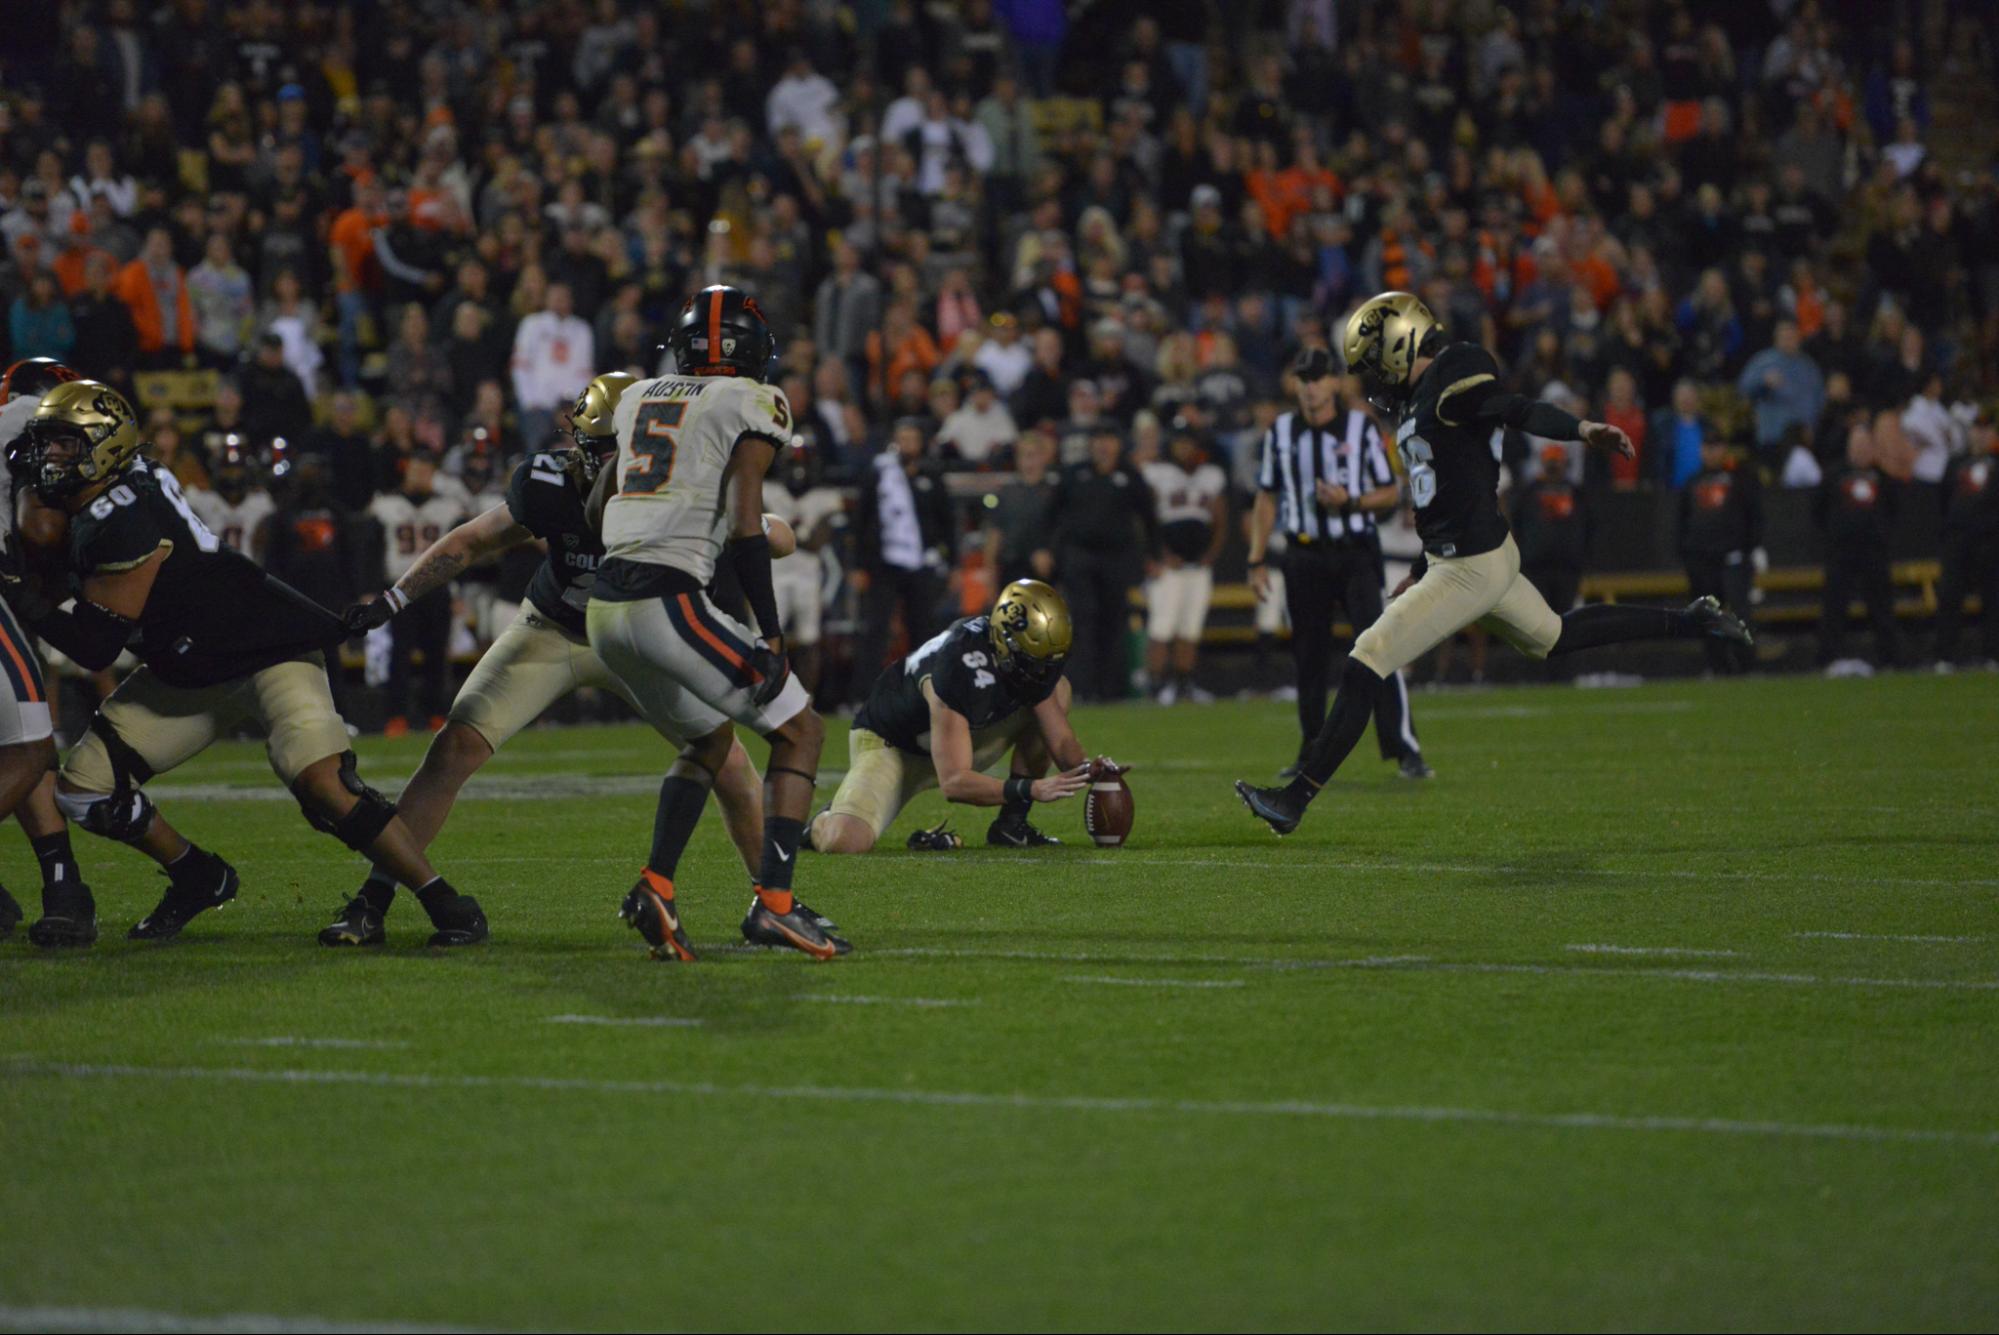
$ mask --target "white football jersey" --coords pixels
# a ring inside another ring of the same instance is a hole
[[[791,526],[801,547],[792,554],[773,563],[774,578],[781,581],[788,579],[818,585],[823,564],[817,552],[804,550],[803,545],[808,536],[831,516],[839,514],[844,508],[844,502],[838,490],[827,487],[812,487],[797,496],[781,483],[767,479],[763,488],[763,508],[766,513],[775,515]]]
[[[28,421],[39,407],[42,395],[17,395],[0,407],[0,452],[24,432]],[[11,558],[16,546],[15,529],[18,520],[15,503],[14,482],[11,470],[0,466],[0,544]]]
[[[780,448],[792,435],[792,415],[782,390],[746,378],[665,376],[636,384],[623,393],[614,419],[619,446],[615,489],[605,508],[601,533],[607,558],[678,568],[705,584],[711,579],[722,542],[727,538],[725,482],[728,465],[737,442],[745,436],[766,437]]]
[[[419,504],[401,491],[379,493],[369,505],[369,513],[382,527],[385,533],[384,578],[389,584],[399,580],[427,548],[468,518],[464,503],[452,496],[434,492]]]
[[[240,503],[232,504],[216,491],[205,490],[188,490],[186,497],[188,504],[207,527],[229,547],[247,555],[255,555],[251,545],[259,527],[275,510],[274,502],[267,492],[260,489],[247,492]]]
[[[1153,491],[1158,518],[1162,525],[1190,521],[1212,524],[1212,501],[1225,492],[1228,480],[1219,466],[1204,461],[1190,471],[1170,460],[1160,460],[1145,464],[1142,471],[1145,480]]]

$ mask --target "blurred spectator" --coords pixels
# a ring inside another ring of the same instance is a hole
[[[1954,459],[1965,452],[1967,437],[1966,427],[1945,404],[1944,380],[1940,372],[1932,370],[1926,378],[1921,390],[1910,398],[1900,415],[1900,426],[1914,453],[1913,479],[1922,482],[1941,482]]]
[[[1781,448],[1787,430],[1795,426],[1807,430],[1816,421],[1824,403],[1824,382],[1818,366],[1803,351],[1798,323],[1787,319],[1777,323],[1774,344],[1751,357],[1738,378],[1737,390],[1755,406],[1755,437],[1759,460],[1767,467],[1781,467],[1783,460]]]
[[[865,371],[867,349],[881,319],[882,292],[878,279],[862,270],[859,250],[843,238],[832,244],[833,272],[820,284],[815,301],[814,342],[824,355],[842,359],[857,383]]]
[[[1713,596],[1746,621],[1751,615],[1751,590],[1763,540],[1763,515],[1759,477],[1753,464],[1747,466],[1719,441],[1703,442],[1700,469],[1681,490],[1679,509],[1679,545],[1693,597]],[[1710,672],[1722,674],[1746,672],[1753,662],[1753,651],[1716,641],[1704,645]]]
[[[1053,559],[1045,550],[1057,486],[1051,474],[1055,456],[1053,443],[1043,432],[1030,431],[1021,437],[1015,450],[1016,475],[991,498],[985,526],[985,555],[998,586],[1023,578],[1052,579],[1054,572]]]
[[[1019,322],[1011,312],[993,313],[988,319],[989,336],[980,345],[973,357],[973,364],[987,375],[997,393],[1004,399],[1013,396],[1026,379],[1035,362],[1034,354],[1020,336]]]
[[[330,236],[338,315],[339,365],[342,384],[351,388],[358,383],[363,322],[371,319],[384,288],[384,275],[375,244],[376,233],[388,225],[385,193],[372,176],[356,180],[353,203],[332,221]]]
[[[543,448],[553,430],[556,414],[568,407],[596,373],[591,326],[574,314],[569,288],[559,283],[549,284],[544,308],[525,317],[517,328],[511,362],[512,382],[520,416],[520,442],[528,450]]]
[[[1543,446],[1533,479],[1514,491],[1512,510],[1513,528],[1520,552],[1521,573],[1542,595],[1550,607],[1561,615],[1576,606],[1588,548],[1590,525],[1584,493],[1570,480],[1568,451],[1558,443]]]
[[[274,498],[275,507],[265,521],[263,561],[271,574],[327,608],[345,607],[356,597],[361,587],[359,562],[347,522],[347,510],[335,501],[328,487],[327,456],[310,451],[299,453]],[[344,694],[343,673],[328,673],[337,702]]]
[[[1142,463],[1141,474],[1151,490],[1162,547],[1160,568],[1147,585],[1147,673],[1158,703],[1169,706],[1182,699],[1198,703],[1212,702],[1214,696],[1195,682],[1199,645],[1213,595],[1213,566],[1228,535],[1227,479],[1222,469],[1208,459],[1200,434],[1184,419],[1177,419],[1167,433],[1168,455]]]
[[[1877,465],[1877,449],[1867,434],[1856,432],[1848,446],[1846,464],[1829,473],[1819,494],[1816,513],[1824,535],[1824,591],[1820,617],[1819,664],[1830,671],[1848,671],[1849,663],[1843,652],[1849,606],[1856,592],[1863,601],[1874,631],[1878,666],[1893,667],[1900,663],[1900,642],[1888,548],[1890,526],[1896,509],[1898,484]]]
[[[211,532],[226,545],[262,562],[267,544],[266,522],[276,508],[270,495],[254,476],[251,461],[242,453],[232,452],[218,461],[206,488],[189,489],[187,502]]]
[[[76,341],[76,332],[69,304],[63,300],[53,273],[38,269],[30,277],[26,291],[13,299],[8,322],[12,357],[18,360],[35,357],[49,357],[67,363]]]
[[[121,269],[114,290],[129,310],[137,335],[141,366],[157,368],[171,365],[193,354],[196,334],[195,321],[183,270],[174,258],[172,234],[162,226],[148,230],[140,254]]]
[[[1676,489],[1684,486],[1701,468],[1702,450],[1706,442],[1715,435],[1715,429],[1701,413],[1698,386],[1689,378],[1674,384],[1670,405],[1653,415],[1647,434],[1656,462],[1656,476],[1663,485]]]
[[[309,399],[316,399],[320,389],[318,372],[324,363],[324,353],[319,344],[321,317],[318,308],[306,299],[301,281],[294,271],[287,269],[277,275],[268,298],[257,318],[261,332],[275,335],[282,341],[285,363],[299,379]]]
[[[1981,604],[1981,656],[1988,668],[1999,664],[1999,434],[1987,423],[1973,428],[1973,451],[1952,461],[1941,488],[1944,511],[1942,566],[1937,592],[1938,608],[1935,657],[1938,668],[1945,671],[1956,663],[1966,594],[1977,593]]]
[[[956,458],[975,466],[994,462],[1013,448],[1018,432],[1012,415],[1000,400],[990,376],[983,371],[973,372],[971,394],[967,400],[943,420],[939,433],[939,446]]]
[[[446,706],[453,594],[444,586],[413,602],[390,623],[391,653],[387,693],[387,735],[396,736],[408,732],[411,719],[426,721],[433,732],[442,726]],[[437,488],[436,456],[424,451],[408,455],[399,488],[376,495],[370,506],[379,558],[367,573],[384,588],[392,586],[432,544],[468,517],[460,499]],[[419,653],[423,658],[420,680],[415,680]]]
[[[358,397],[354,391],[342,389],[332,394],[326,423],[308,433],[293,454],[299,462],[311,457],[320,460],[319,485],[325,489],[327,500],[346,512],[357,513],[367,508],[375,493],[380,472],[374,457],[371,439],[361,422]]]
[[[248,273],[236,261],[227,234],[215,231],[206,240],[202,262],[187,273],[186,287],[197,333],[197,348],[205,363],[221,367],[232,365],[244,351],[251,329],[254,312],[254,286]]]
[[[854,523],[858,565],[852,580],[862,599],[862,628],[856,652],[853,688],[856,700],[865,697],[888,653],[894,618],[899,611],[907,643],[913,648],[929,637],[942,591],[942,580],[954,554],[955,523],[945,486],[925,458],[927,439],[922,423],[904,418],[892,430],[890,447],[873,459],[872,475],[861,478]]]
[[[1074,691],[1082,698],[1098,701],[1121,701],[1129,689],[1125,636],[1131,592],[1156,565],[1160,549],[1157,513],[1148,485],[1124,457],[1123,441],[1116,426],[1103,422],[1090,433],[1087,459],[1062,469],[1044,548],[1033,558],[1038,567],[1055,569],[1071,610],[1075,637],[1069,673]]]
[[[71,351],[76,365],[88,368],[92,375],[130,393],[130,378],[138,355],[138,335],[129,310],[114,292],[114,262],[108,254],[92,255],[85,268],[85,287],[70,304],[76,338]]]
[[[274,332],[259,336],[254,358],[239,374],[244,406],[243,423],[245,432],[260,451],[281,437],[289,443],[300,440],[312,425],[312,408],[302,383],[285,362],[283,339]]]
[[[386,402],[404,408],[417,420],[420,429],[437,441],[442,439],[447,419],[447,402],[452,386],[451,368],[446,355],[432,342],[428,319],[421,303],[409,302],[396,313],[396,335],[389,347]]]

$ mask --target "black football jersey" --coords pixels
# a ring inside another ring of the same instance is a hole
[[[854,720],[854,726],[871,731],[902,751],[929,754],[930,707],[921,690],[926,679],[944,705],[964,716],[975,732],[1040,703],[1054,691],[1055,680],[1037,693],[1018,695],[996,672],[987,616],[959,620],[908,655],[884,668]]]
[[[1498,364],[1482,346],[1461,342],[1448,345],[1416,382],[1412,398],[1398,425],[1395,442],[1406,474],[1419,535],[1427,552],[1448,557],[1475,556],[1502,546],[1509,530],[1498,503],[1500,462],[1493,425],[1474,422],[1473,403],[1498,390]]]
[[[222,543],[193,512],[173,475],[142,460],[71,518],[68,542],[74,577],[81,580],[138,566],[164,545],[168,550],[140,618],[134,652],[168,685],[190,688],[222,684],[339,642],[345,634],[337,616],[265,572],[249,558]]]
[[[523,461],[513,472],[506,491],[506,503],[514,521],[548,543],[548,553],[529,580],[526,597],[538,612],[579,637],[586,636],[586,615],[590,592],[605,548],[586,520],[584,506],[586,497],[557,454],[539,453]]]

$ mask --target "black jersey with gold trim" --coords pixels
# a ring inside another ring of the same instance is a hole
[[[1470,556],[1493,550],[1504,544],[1509,529],[1498,502],[1500,462],[1494,443],[1494,423],[1479,420],[1483,402],[1502,392],[1497,364],[1490,353],[1477,344],[1461,342],[1448,345],[1418,379],[1396,431],[1396,447],[1406,474],[1418,531],[1426,551],[1438,556]]]

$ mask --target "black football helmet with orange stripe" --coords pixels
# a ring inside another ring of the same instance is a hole
[[[716,285],[702,289],[686,302],[667,343],[682,375],[737,375],[764,382],[774,376],[777,360],[776,338],[754,298],[734,286]]]
[[[52,358],[44,356],[25,359],[9,366],[0,378],[0,405],[17,396],[32,396],[45,394],[56,385],[82,379],[78,372]]]

